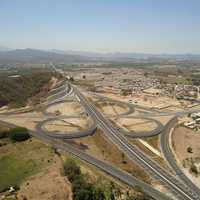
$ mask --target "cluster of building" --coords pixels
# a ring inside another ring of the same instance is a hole
[[[200,112],[196,113],[192,113],[190,116],[191,121],[190,119],[190,121],[184,122],[184,126],[188,128],[196,130],[200,129]]]
[[[175,89],[175,94],[177,99],[192,100],[194,100],[198,98],[199,94],[199,87],[191,85],[176,85],[174,91]]]
[[[112,69],[108,68],[110,69],[101,69],[101,71],[98,70],[100,69],[96,69],[92,74],[94,74],[95,74],[95,86],[96,86],[98,90],[104,90],[109,91],[113,93],[120,94],[125,94],[125,93],[129,95],[133,94],[134,95],[138,95],[142,94],[144,90],[157,87],[160,84],[158,80],[147,77],[145,77],[142,71],[128,68],[122,68]],[[91,74],[90,73],[90,76],[91,78]],[[94,79],[94,75],[93,76]]]
[[[120,94],[125,96],[136,95],[138,96],[143,95],[156,96],[165,97],[169,97],[174,99],[185,100],[192,102],[195,102],[198,97],[199,92],[199,88],[195,87],[196,86],[177,85],[174,83],[165,83],[155,78],[145,76],[144,71],[142,70],[131,68],[113,68],[97,67],[95,68],[89,68],[85,69],[79,68],[78,70],[74,70],[71,74],[76,79],[84,79],[88,81],[94,82],[94,87],[96,92],[106,92],[116,94]]]

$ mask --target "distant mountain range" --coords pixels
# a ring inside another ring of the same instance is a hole
[[[14,64],[19,63],[24,64],[28,63],[29,64],[46,64],[50,62],[61,63],[70,63],[83,62],[87,62],[90,60],[86,57],[85,57],[77,55],[63,54],[46,51],[33,49],[15,49],[17,50],[5,51],[0,51],[0,64]]]
[[[0,52],[3,52],[12,50],[12,49],[5,47],[0,46]]]
[[[0,47],[0,64],[14,64],[19,63],[24,64],[28,63],[29,64],[45,64],[50,62],[59,63],[68,63],[66,64],[75,63],[97,62],[112,61],[119,61],[126,62],[146,60],[146,61],[151,60],[159,61],[162,60],[167,60],[182,61],[186,60],[199,61],[200,63],[200,55],[188,54],[156,54],[134,53],[123,53],[119,52],[115,53],[97,53],[93,52],[75,51],[66,51],[54,49],[49,50],[27,49],[17,49],[13,50],[5,47]]]

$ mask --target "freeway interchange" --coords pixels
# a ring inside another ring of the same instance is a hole
[[[29,131],[32,135],[64,151],[68,152],[86,162],[93,165],[112,176],[131,186],[137,185],[143,188],[144,191],[154,198],[159,200],[161,199],[168,200],[172,198],[155,189],[151,186],[110,164],[106,162],[97,159],[87,154],[73,146],[65,142],[64,139],[71,139],[85,137],[94,134],[97,127],[103,131],[105,137],[122,151],[130,160],[135,162],[144,169],[154,178],[163,184],[177,199],[184,200],[200,200],[200,190],[181,170],[178,166],[169,145],[169,132],[176,122],[177,115],[178,116],[197,111],[195,110],[173,113],[173,112],[168,113],[164,112],[142,113],[137,116],[126,116],[134,112],[134,106],[123,102],[117,102],[121,104],[127,104],[129,108],[128,112],[124,114],[120,117],[141,118],[154,121],[157,126],[154,130],[149,131],[137,132],[134,135],[131,133],[121,129],[111,123],[109,116],[106,116],[99,111],[94,104],[83,95],[78,88],[70,84],[66,80],[58,82],[60,83],[50,92],[50,96],[44,104],[42,112],[46,115],[47,119],[38,123],[36,127],[36,131]],[[55,116],[47,112],[47,108],[58,103],[65,101],[72,96],[73,94],[84,108],[86,113],[92,120],[92,125],[86,130],[67,133],[66,134],[52,133],[45,129],[45,123],[52,121],[56,119],[62,120],[66,118],[66,116]],[[132,137],[136,138],[154,136],[160,134],[160,139],[162,152],[168,163],[171,168],[175,172],[176,176],[159,165],[135,145],[129,142],[128,137]],[[155,116],[167,116],[172,114],[173,118],[164,126],[158,121],[150,117]],[[1,118],[0,123],[11,128],[16,125],[6,122]],[[54,70],[59,73],[65,78],[64,72],[58,70],[53,66]],[[13,115],[12,111],[11,113],[4,114],[1,116]],[[101,97],[104,101],[108,101],[110,99]]]

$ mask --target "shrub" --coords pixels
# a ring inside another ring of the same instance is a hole
[[[65,175],[67,176],[70,182],[73,182],[75,180],[76,176],[79,176],[81,174],[80,167],[76,164],[74,160],[69,159],[65,162],[64,167]]]
[[[8,133],[7,133],[9,138],[13,141],[16,142],[24,141],[30,138],[30,136],[27,129],[25,128],[17,127],[19,128],[14,128],[8,131]]]
[[[105,196],[103,190],[99,187],[94,184],[90,183],[87,179],[81,172],[80,167],[72,160],[70,159],[65,162],[64,167],[65,174],[68,178],[71,183],[72,183],[73,195],[73,199],[76,200],[105,200]]]
[[[0,131],[0,139],[5,138],[7,137],[8,131]]]

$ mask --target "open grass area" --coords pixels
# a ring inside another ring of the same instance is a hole
[[[25,178],[33,174],[37,171],[37,166],[34,160],[30,159],[26,160],[27,161],[23,160],[16,159],[18,158],[11,154],[9,155],[7,155],[0,158],[0,192],[10,187],[10,186],[14,186],[18,187]]]
[[[35,139],[30,139],[28,140],[23,142],[17,143],[9,143],[5,145],[0,147],[0,192],[5,190],[11,186],[15,186],[19,187],[21,183],[27,179],[29,177],[39,172],[54,162],[54,153],[52,149],[40,142]]]

